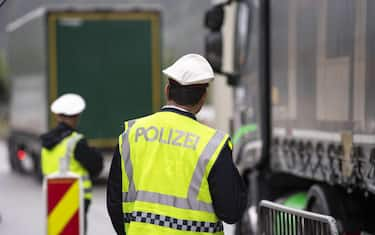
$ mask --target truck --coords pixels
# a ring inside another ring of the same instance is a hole
[[[59,96],[66,93],[78,93],[87,101],[86,110],[82,113],[78,129],[87,138],[89,145],[96,147],[105,157],[105,168],[103,176],[108,174],[110,160],[117,143],[118,136],[123,130],[123,121],[148,114],[158,110],[161,103],[161,41],[160,37],[161,23],[161,12],[156,6],[104,5],[52,5],[39,8],[18,19],[7,26],[8,37],[7,56],[10,69],[11,95],[10,99],[8,148],[10,166],[15,171],[41,177],[40,160],[40,152],[41,146],[39,137],[57,124],[56,118],[50,111],[50,105]]]
[[[372,90],[375,84],[375,48],[373,42],[375,38],[375,25],[372,17],[375,13],[375,2],[367,0],[282,0],[234,0],[230,1],[217,1],[206,13],[204,21],[208,32],[205,36],[206,56],[216,72],[225,76],[233,96],[227,97],[233,104],[231,123],[231,131],[234,144],[234,160],[242,174],[249,188],[249,207],[241,220],[236,226],[236,234],[257,234],[258,201],[265,199],[279,202],[289,206],[332,216],[336,218],[340,234],[375,234],[375,226],[373,222],[375,207],[375,94]]]

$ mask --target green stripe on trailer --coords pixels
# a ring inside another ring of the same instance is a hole
[[[298,192],[300,193],[296,193],[290,196],[285,200],[283,204],[288,207],[290,207],[296,209],[300,209],[302,210],[306,208],[307,204],[307,193],[305,192]]]
[[[245,135],[249,133],[254,132],[257,130],[257,125],[255,124],[250,124],[242,126],[234,133],[233,138],[233,143],[234,145]]]

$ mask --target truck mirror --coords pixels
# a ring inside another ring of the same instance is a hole
[[[223,24],[224,18],[224,12],[223,5],[217,5],[209,9],[205,14],[204,22],[206,28],[210,29],[211,32],[218,32],[220,31]]]
[[[223,46],[222,45],[223,41],[222,40],[222,36],[221,32],[210,32],[206,35],[205,40],[205,56],[213,68],[213,70],[217,73],[221,73],[222,69],[222,50]]]
[[[232,9],[228,11],[233,14],[232,19],[228,21],[233,23],[225,23],[224,30],[225,31],[224,42],[226,49],[226,55],[224,55],[226,64],[223,67],[223,74],[227,76],[227,84],[231,86],[237,86],[239,83],[241,75],[246,65],[249,53],[250,47],[251,19],[252,5],[249,0],[239,0],[233,2]],[[235,35],[230,37],[230,34]],[[230,32],[228,36],[228,32]]]
[[[243,68],[246,63],[249,52],[250,41],[251,23],[251,11],[252,7],[250,1],[244,0],[238,2],[236,19],[235,30],[235,60],[234,62],[235,74],[240,74]]]
[[[204,20],[205,26],[208,30],[208,31],[205,37],[205,55],[216,73],[222,74],[226,76],[228,81],[228,85],[237,86],[241,72],[245,66],[249,52],[250,38],[250,24],[252,4],[247,0],[240,0],[238,1],[228,1],[222,4],[216,5],[206,12]]]
[[[222,52],[223,48],[222,43],[222,36],[221,29],[223,24],[224,18],[224,12],[223,5],[221,4],[213,7],[206,12],[204,20],[205,27],[209,30],[205,38],[205,56],[210,63],[216,73],[221,73],[222,63]]]

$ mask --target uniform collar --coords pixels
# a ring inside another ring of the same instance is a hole
[[[58,128],[71,131],[73,132],[74,131],[78,131],[74,128],[73,128],[65,123],[63,122],[59,122],[57,126],[57,128]]]
[[[195,120],[197,120],[194,114],[182,108],[172,105],[166,105],[161,108],[162,113],[164,111],[172,112],[186,116]]]
[[[41,136],[42,146],[48,149],[51,149],[59,143],[65,138],[75,131],[76,130],[72,128],[66,124],[62,122],[60,122],[55,128],[46,133]]]

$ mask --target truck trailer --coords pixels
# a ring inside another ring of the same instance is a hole
[[[374,214],[375,206],[375,94],[372,90],[375,86],[375,46],[375,25],[372,17],[375,13],[375,2],[366,0],[240,0],[238,1],[219,1],[205,14],[205,23],[207,27],[206,44],[206,55],[217,73],[225,74],[234,94],[231,98],[233,103],[232,134],[234,145],[234,158],[249,187],[249,208],[236,228],[236,234],[257,234],[257,207],[260,200],[265,199],[276,201],[293,207],[329,215],[336,217],[341,234],[375,234]]]
[[[106,156],[111,156],[117,143],[117,137],[123,130],[123,121],[152,113],[160,108],[161,99],[160,24],[161,11],[154,7],[118,6],[76,6],[64,5],[38,8],[7,26],[8,42],[7,52],[10,71],[11,90],[10,109],[10,131],[8,141],[10,166],[13,170],[40,176],[40,135],[46,132],[57,124],[56,118],[50,112],[50,104],[59,96],[66,93],[78,93],[86,100],[87,108],[82,114],[78,128],[86,137],[90,145],[99,149]],[[105,157],[105,161],[112,158]]]

